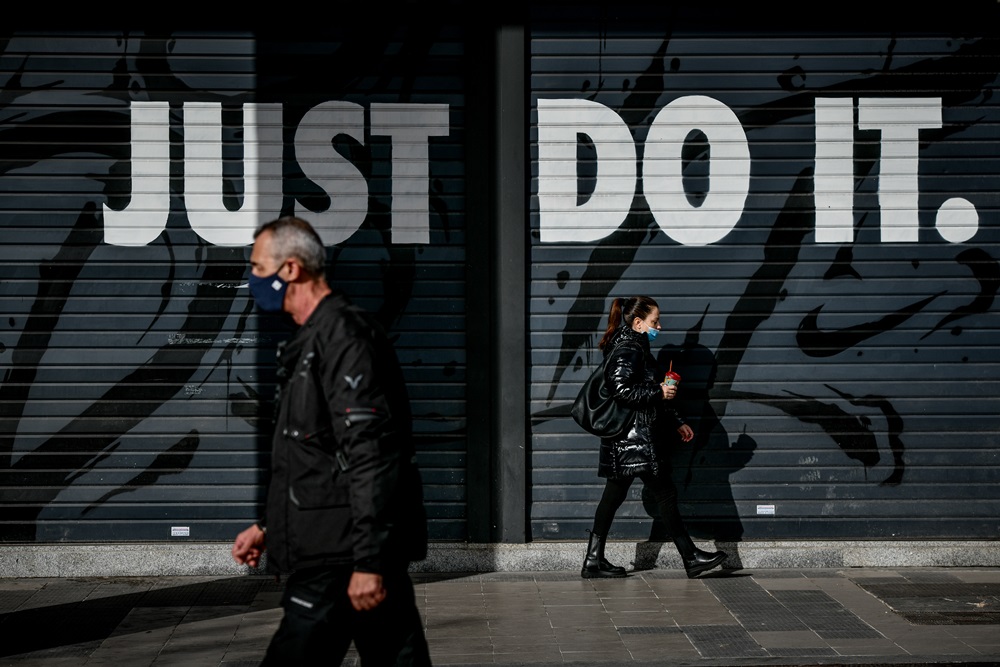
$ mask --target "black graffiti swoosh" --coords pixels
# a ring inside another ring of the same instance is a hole
[[[971,248],[964,251],[957,256],[957,261],[969,268],[980,285],[980,293],[969,303],[959,307],[945,317],[929,331],[921,337],[921,340],[955,321],[968,316],[985,313],[991,308],[1000,287],[1000,264],[981,248]]]
[[[86,514],[101,507],[112,498],[120,494],[133,492],[156,484],[161,477],[181,473],[188,469],[199,446],[200,436],[196,429],[192,429],[187,436],[178,441],[166,451],[158,455],[146,469],[118,487],[106,493],[83,510],[81,514]]]
[[[818,306],[807,314],[799,324],[796,339],[801,350],[807,355],[813,357],[827,357],[834,356],[867,339],[898,326],[920,311],[944,292],[939,293],[904,307],[877,320],[872,321],[837,330],[823,331],[818,328],[818,315],[824,306]]]

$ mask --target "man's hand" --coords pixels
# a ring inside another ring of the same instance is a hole
[[[381,575],[373,573],[354,571],[350,580],[347,593],[355,610],[364,611],[373,609],[385,599],[386,593]]]
[[[265,533],[256,523],[240,533],[236,538],[231,550],[232,556],[237,563],[248,565],[254,568],[258,566],[262,554],[265,549]]]

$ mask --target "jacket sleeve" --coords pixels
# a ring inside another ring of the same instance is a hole
[[[668,405],[662,406],[662,416],[668,421],[672,428],[679,428],[687,422],[674,407]]]
[[[617,401],[631,408],[636,409],[659,405],[662,401],[662,390],[657,383],[645,381],[644,362],[642,350],[626,349],[614,352],[605,365],[605,381],[610,392]]]
[[[395,425],[382,379],[377,376],[376,349],[372,340],[360,334],[336,337],[335,349],[325,351],[320,369],[320,375],[338,449],[338,464],[347,476],[352,520],[351,533],[355,569],[382,573],[390,557],[386,548],[397,514],[393,509],[396,505],[404,454],[399,447],[399,439],[394,437]]]

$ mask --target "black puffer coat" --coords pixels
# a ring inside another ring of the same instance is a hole
[[[644,472],[659,473],[662,463],[658,458],[654,442],[654,420],[665,419],[676,428],[685,423],[672,407],[668,407],[664,401],[656,363],[651,354],[647,335],[633,330],[628,326],[622,326],[615,333],[604,353],[608,360],[605,366],[605,380],[617,400],[637,412],[628,432],[616,438],[601,440],[598,475],[605,478],[619,478],[635,476]]]

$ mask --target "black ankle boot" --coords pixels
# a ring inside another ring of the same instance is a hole
[[[723,551],[707,552],[697,548],[686,531],[682,527],[678,527],[675,533],[674,541],[687,573],[688,578],[694,578],[698,575],[719,565],[728,557]]]
[[[604,577],[619,578],[627,576],[625,568],[613,565],[604,557],[605,537],[591,532],[587,552],[581,573],[582,578],[599,578]]]
[[[723,551],[709,552],[694,548],[693,554],[688,557],[682,557],[683,562],[688,578],[694,578],[699,574],[714,568],[722,563],[728,557]]]

